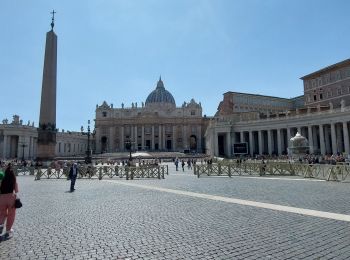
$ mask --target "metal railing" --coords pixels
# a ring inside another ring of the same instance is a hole
[[[233,163],[194,165],[194,173],[198,178],[202,175],[213,176],[252,176],[250,175],[261,176],[267,175],[274,176],[299,176],[305,178],[315,178],[330,181],[350,181],[350,166],[345,164],[339,165],[313,164],[305,164],[282,162],[269,162],[264,164],[251,162],[245,162],[241,163]]]
[[[91,179],[93,178],[101,180],[106,177],[113,178],[113,177],[126,178],[126,180],[137,178],[153,178],[164,179],[165,174],[168,174],[168,165],[144,165],[142,166],[82,166],[78,167],[78,178],[84,178]],[[49,179],[56,178],[54,179],[59,179],[63,178],[68,179],[69,177],[69,168],[67,167],[60,169],[55,169],[50,167],[48,168],[37,168],[35,171],[35,180],[39,180],[44,178]]]

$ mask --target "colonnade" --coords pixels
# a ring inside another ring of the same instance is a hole
[[[31,136],[24,136],[12,135],[4,134],[2,137],[2,142],[0,142],[0,148],[1,146],[0,154],[0,158],[16,158],[14,157],[20,158],[24,157],[26,159],[31,159],[36,157],[37,137]]]
[[[308,140],[309,144],[309,150],[310,154],[333,154],[342,153],[349,154],[350,150],[349,137],[349,121],[334,121],[336,122],[331,122],[316,124],[303,125],[292,127],[271,127],[263,129],[241,129],[233,127],[233,131],[223,132],[216,133],[215,141],[218,142],[218,136],[223,135],[226,143],[222,148],[217,143],[215,146],[215,155],[220,155],[220,150],[223,151],[225,156],[230,156],[234,155],[233,147],[233,143],[240,143],[244,142],[248,143],[248,153],[252,156],[256,154],[283,155],[288,153],[289,140],[298,132]]]

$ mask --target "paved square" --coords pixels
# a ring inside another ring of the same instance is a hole
[[[207,177],[196,178],[190,170],[176,172],[172,164],[168,164],[170,173],[164,180],[152,179],[138,179],[126,181],[118,178],[98,180],[77,180],[75,193],[68,193],[69,182],[62,180],[45,180],[35,181],[33,176],[19,176],[18,180],[23,208],[18,210],[14,227],[15,233],[13,238],[0,244],[0,259],[242,259],[350,259],[350,222],[282,211],[234,203],[234,199],[319,211],[349,217],[350,213],[350,184],[297,179],[293,178]]]

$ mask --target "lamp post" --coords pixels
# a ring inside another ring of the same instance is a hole
[[[87,132],[84,132],[83,126],[81,126],[81,132],[83,135],[87,135],[88,139],[87,148],[85,159],[85,163],[89,164],[93,161],[91,159],[90,142],[90,120],[88,120],[88,125]]]
[[[24,160],[24,149],[27,145],[24,143],[22,143],[21,145],[20,143],[20,147],[22,147],[22,163]]]
[[[126,148],[129,152],[129,162],[133,161],[132,160],[132,154],[131,156],[132,148],[132,144],[135,142],[133,142],[129,139],[125,141],[125,146]]]

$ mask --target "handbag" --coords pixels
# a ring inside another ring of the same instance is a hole
[[[22,203],[19,198],[16,198],[15,201],[15,208],[21,208],[22,207]]]

